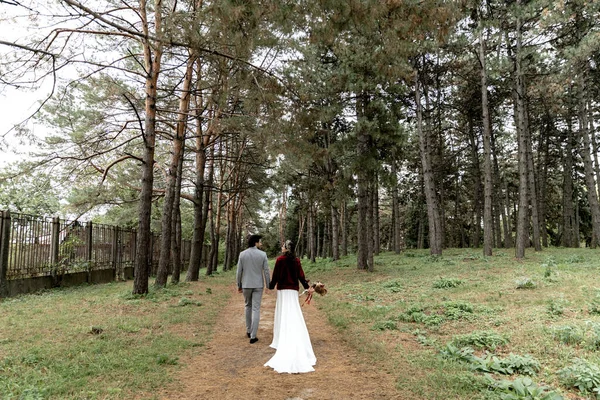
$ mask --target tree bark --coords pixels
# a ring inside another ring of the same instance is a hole
[[[565,247],[575,247],[575,228],[576,224],[574,207],[573,174],[574,165],[573,164],[573,136],[572,125],[568,117],[567,124],[566,138],[563,140],[566,144],[563,160],[563,182],[562,193],[563,223],[561,241],[561,245]]]
[[[584,166],[585,183],[586,183],[588,201],[592,218],[593,233],[596,238],[600,238],[600,207],[597,192],[591,155],[591,145],[590,136],[588,130],[588,124],[587,115],[588,117],[585,81],[585,77],[582,72],[579,77],[578,104],[579,131],[583,146],[580,146],[580,154],[582,158]]]
[[[423,115],[421,101],[421,95],[419,75],[417,72],[415,86],[415,96],[417,115],[417,129],[419,137],[424,188],[427,207],[427,212],[429,227],[429,243],[431,255],[442,255],[442,236],[440,215],[435,186],[434,176],[431,161],[431,145],[428,130],[423,128]]]
[[[183,169],[183,165],[185,146],[179,161],[176,183],[176,192],[173,209],[173,217],[172,221],[173,225],[173,235],[171,243],[171,251],[173,259],[173,268],[172,272],[171,283],[175,284],[179,283],[182,266],[182,239],[181,216],[180,204],[181,198],[181,188]],[[185,135],[184,137],[184,144],[185,142]]]
[[[517,259],[522,259],[525,255],[525,247],[528,240],[528,232],[529,224],[527,211],[528,207],[527,190],[528,190],[527,135],[525,125],[525,98],[523,78],[521,61],[522,55],[522,31],[521,33],[522,24],[521,19],[517,17],[517,44],[515,60],[515,124],[517,128],[518,144],[519,195],[519,202],[517,222],[517,230],[515,255]],[[517,4],[522,2],[517,0]]]
[[[479,36],[479,55],[481,67],[481,85],[482,107],[483,131],[484,155],[484,216],[483,220],[484,224],[484,241],[483,252],[484,256],[492,256],[493,238],[492,198],[492,170],[491,147],[491,131],[487,87],[486,54],[484,36],[482,29]]]
[[[147,18],[147,7],[146,0],[140,0],[140,11],[145,39],[143,39],[144,65],[146,73],[145,82],[145,113],[143,137],[144,141],[144,151],[142,169],[141,189],[139,205],[139,217],[136,248],[136,258],[134,268],[134,275],[133,294],[148,294],[148,284],[149,272],[152,255],[148,250],[151,246],[152,235],[151,230],[151,215],[154,174],[154,160],[156,136],[156,108],[158,79],[160,73],[162,53],[162,46],[160,40],[153,44],[148,40],[150,23]],[[155,30],[159,38],[162,27],[162,0],[156,0],[154,5],[155,17]]]
[[[357,173],[357,197],[358,209],[357,232],[357,269],[368,270],[369,248],[369,232],[367,222],[369,207],[369,192],[368,188],[369,176],[369,169],[365,167],[368,158],[370,137],[366,127],[362,123],[359,127],[357,134],[357,149],[356,147],[357,158],[361,161]],[[367,95],[363,93],[357,100],[357,116],[359,121],[366,119],[366,109],[368,100]]]
[[[184,147],[184,137],[187,126],[187,119],[190,101],[190,91],[193,72],[193,67],[195,63],[195,58],[191,56],[188,60],[182,87],[182,94],[179,103],[178,119],[172,145],[172,151],[171,160],[167,172],[167,176],[162,218],[161,229],[160,253],[159,264],[155,284],[156,287],[165,287],[171,263],[171,246],[173,230],[172,229],[172,220],[175,200],[179,166],[183,159]]]

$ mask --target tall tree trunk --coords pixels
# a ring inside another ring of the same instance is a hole
[[[370,176],[368,168],[364,167],[369,156],[370,136],[365,124],[359,124],[359,128],[357,134],[357,146],[356,151],[358,160],[360,160],[358,170],[356,171],[357,179],[357,196],[358,210],[357,233],[357,269],[368,270],[369,248],[368,241],[370,240],[367,222],[370,201],[369,196],[368,184]],[[362,95],[358,96],[356,105],[357,109],[356,113],[359,121],[366,119],[366,111],[368,100],[367,95],[363,93]]]
[[[207,158],[206,153],[207,148],[211,135],[210,136],[211,128],[205,133],[203,129],[203,122],[202,111],[204,108],[204,100],[202,96],[203,92],[200,87],[202,66],[199,59],[196,64],[197,75],[198,77],[196,92],[199,93],[195,98],[195,118],[196,126],[195,149],[195,166],[194,199],[193,203],[194,211],[193,238],[192,238],[190,258],[186,277],[186,281],[198,281],[203,256],[206,221],[206,212],[204,208],[205,182],[205,174]]]
[[[516,248],[515,253],[516,259],[521,259],[525,257],[525,247],[528,240],[529,221],[528,220],[528,200],[527,196],[528,186],[527,138],[527,134],[525,124],[525,98],[522,68],[522,23],[520,18],[517,18],[517,45],[515,59],[515,124],[517,128],[518,142],[518,159],[519,181],[519,202],[517,222]],[[521,4],[520,0],[516,3]]]
[[[588,102],[589,122],[589,134],[591,139],[592,147],[592,153],[594,157],[594,162],[596,181],[597,185],[600,185],[600,163],[598,157],[598,151],[600,150],[598,144],[597,137],[594,124],[594,115],[591,101]],[[600,190],[600,186],[598,189]]]
[[[379,177],[377,173],[375,173],[373,184],[372,199],[373,228],[374,251],[374,255],[379,255],[381,247],[380,230],[380,224],[379,201],[379,185],[378,183]]]
[[[483,206],[482,198],[484,194],[480,177],[481,175],[481,170],[479,158],[479,153],[478,142],[474,128],[472,119],[469,117],[468,130],[471,147],[472,168],[473,184],[474,188],[473,197],[473,211],[472,215],[474,219],[472,222],[473,229],[471,233],[471,246],[477,249],[480,245],[481,239],[481,225]]]
[[[491,148],[493,167],[493,185],[495,189],[493,193],[493,206],[495,211],[496,221],[496,247],[498,248],[502,247],[502,243],[504,240],[504,246],[506,247],[505,239],[508,226],[506,212],[502,197],[501,180],[500,169],[498,163],[498,158],[496,154],[495,135],[491,135]],[[504,237],[502,236],[504,231]]]
[[[573,178],[574,163],[573,160],[573,136],[572,125],[568,117],[567,124],[567,128],[565,141],[566,145],[564,153],[563,164],[563,184],[562,191],[563,225],[561,241],[561,245],[565,247],[575,247],[575,227],[576,223],[575,218],[574,203]]]
[[[488,102],[487,85],[486,56],[485,43],[483,35],[483,30],[480,31],[480,38],[479,55],[481,67],[481,84],[482,106],[483,130],[484,156],[484,216],[483,220],[484,224],[484,245],[483,252],[484,256],[492,256],[493,238],[492,198],[492,169],[491,146],[491,131],[489,109]]]
[[[533,238],[533,242],[535,251],[541,251],[542,249],[541,244],[539,214],[539,209],[537,195],[537,184],[535,174],[535,167],[533,163],[532,139],[527,125],[527,147],[528,179],[528,191],[531,211]]]
[[[549,146],[550,136],[553,131],[551,122],[547,120],[545,133],[540,132],[540,142],[539,146],[540,150],[538,153],[538,178],[539,176],[538,185],[538,199],[539,209],[540,233],[543,247],[548,247],[548,237],[546,225],[546,205],[547,179],[549,163]]]
[[[374,180],[371,180],[368,186],[368,195],[369,201],[367,205],[367,209],[366,228],[369,233],[368,237],[367,270],[370,272],[374,272],[374,263],[375,241],[374,232],[375,222],[374,224],[375,216],[375,212],[373,209],[373,202],[372,200],[374,188]]]
[[[348,215],[346,199],[343,199],[341,205],[341,224],[340,222],[341,228],[341,256],[348,256],[348,222],[347,224]]]
[[[286,238],[286,229],[287,207],[287,186],[285,186],[283,190],[279,210],[279,240],[281,245],[285,244]]]
[[[315,206],[310,202],[308,210],[308,233],[307,237],[309,250],[309,256],[312,263],[316,262],[317,245],[316,220],[315,216],[316,212],[314,208]]]
[[[431,255],[442,255],[442,240],[441,221],[435,186],[434,176],[431,161],[431,146],[428,129],[424,129],[423,124],[423,115],[421,101],[421,95],[419,75],[417,72],[415,86],[415,96],[417,115],[417,128],[419,139],[423,176],[423,181],[427,207],[427,212],[429,227],[429,243]]]
[[[511,206],[510,197],[507,180],[503,177],[503,187],[504,191],[503,204],[503,209],[507,212],[504,221],[504,238],[505,248],[510,248],[514,246],[513,238],[512,233],[513,229],[511,221],[511,214],[514,215],[516,214],[510,212],[512,208]]]
[[[580,146],[580,154],[582,158],[584,166],[585,183],[586,183],[588,201],[592,218],[593,233],[596,238],[600,238],[600,205],[598,199],[596,184],[594,175],[595,175],[592,163],[591,152],[591,145],[590,136],[588,130],[588,117],[585,78],[583,73],[579,76],[578,105],[579,131],[583,146]]]
[[[392,173],[394,177],[393,180],[391,192],[392,192],[392,228],[393,246],[393,250],[396,254],[400,254],[401,250],[401,233],[399,205],[399,199],[397,183],[397,165],[394,160],[392,163]]]
[[[219,182],[216,202],[211,200],[211,218],[210,222],[211,232],[211,255],[209,259],[210,266],[207,270],[206,274],[209,275],[217,271],[220,239],[221,221],[224,188],[225,182],[225,162],[222,161],[219,166]],[[223,142],[219,142],[218,160],[223,160]]]
[[[148,250],[151,246],[152,235],[151,230],[151,215],[154,174],[154,160],[156,136],[156,108],[158,81],[161,66],[162,50],[162,43],[159,39],[153,45],[149,38],[149,26],[152,24],[148,21],[146,0],[140,0],[140,14],[142,21],[144,36],[142,42],[144,54],[144,68],[146,73],[145,82],[145,113],[143,137],[144,141],[144,149],[142,169],[141,189],[139,205],[139,218],[137,234],[136,253],[134,272],[133,294],[148,294],[148,284],[149,272],[152,255]],[[155,31],[160,40],[162,27],[162,0],[155,0],[154,8],[155,14]]]
[[[172,221],[176,192],[177,181],[179,166],[183,157],[184,147],[184,137],[187,124],[187,119],[190,101],[190,91],[193,72],[193,67],[195,63],[195,58],[190,56],[187,63],[182,89],[182,94],[179,103],[179,107],[178,118],[173,139],[171,159],[167,172],[165,195],[163,205],[163,212],[161,226],[160,255],[158,269],[155,284],[156,287],[165,287],[166,285],[171,262],[171,246],[173,230],[172,229]]]
[[[173,259],[173,265],[171,283],[175,284],[179,283],[182,266],[182,239],[181,216],[180,204],[181,198],[181,188],[183,169],[183,162],[184,156],[182,151],[182,155],[179,161],[176,183],[175,198],[173,207],[172,230],[171,252]],[[185,152],[185,146],[183,150]]]
[[[334,201],[331,201],[331,234],[332,256],[332,260],[335,261],[340,259],[339,251],[339,213]]]

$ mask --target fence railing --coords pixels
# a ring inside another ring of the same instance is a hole
[[[0,297],[29,292],[49,287],[63,286],[85,282],[92,283],[106,282],[117,279],[128,279],[132,277],[136,254],[136,231],[120,227],[79,221],[71,221],[32,215],[2,211],[0,223]],[[151,248],[152,270],[156,269],[160,257],[159,235],[153,235]],[[191,241],[182,240],[182,265],[187,265],[191,251]]]

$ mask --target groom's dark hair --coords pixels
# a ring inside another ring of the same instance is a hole
[[[261,240],[262,236],[260,235],[251,235],[248,239],[248,247],[253,247]]]

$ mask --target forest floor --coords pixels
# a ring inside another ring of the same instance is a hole
[[[179,360],[182,367],[175,382],[157,397],[167,400],[218,399],[275,399],[279,400],[340,399],[406,399],[415,397],[402,395],[396,388],[393,377],[350,348],[344,341],[342,336],[328,324],[327,319],[316,306],[317,298],[302,307],[317,361],[314,372],[302,374],[280,374],[264,365],[276,351],[269,347],[272,340],[272,334],[276,292],[264,293],[258,335],[259,341],[251,345],[246,335],[243,297],[231,286],[226,289],[233,292],[228,304],[220,313],[214,329],[213,337],[202,350]]]

